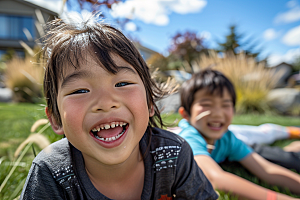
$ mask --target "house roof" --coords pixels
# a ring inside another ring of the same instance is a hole
[[[140,44],[139,42],[134,42],[134,45],[139,49],[147,52],[151,54],[157,53],[157,52]]]
[[[274,68],[278,67],[282,65],[286,65],[290,67],[292,67],[292,65],[285,62],[282,62],[272,67],[273,68]]]
[[[12,0],[23,4],[24,4],[28,6],[36,8],[51,15],[58,16],[59,12],[59,10],[58,6],[55,7],[45,1],[36,1],[32,2],[34,1],[20,0]]]

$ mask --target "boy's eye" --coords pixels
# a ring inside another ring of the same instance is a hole
[[[200,106],[206,107],[210,107],[212,105],[210,104],[203,104]]]
[[[132,84],[132,83],[125,82],[121,82],[116,84],[115,83],[115,87],[121,87]]]
[[[222,106],[226,108],[231,106],[231,104],[225,104]]]
[[[86,89],[80,89],[75,91],[71,93],[70,92],[70,96],[72,94],[76,94],[87,93],[90,91]]]

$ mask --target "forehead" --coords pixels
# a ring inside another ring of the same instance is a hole
[[[133,70],[133,72],[137,72],[136,71],[133,66],[132,66],[122,58],[116,54],[110,53],[111,62],[109,61],[103,61],[106,63],[102,63],[97,57],[96,52],[94,55],[90,53],[90,54],[86,53],[85,55],[78,59],[73,58],[60,66],[62,66],[62,71],[60,79],[63,79],[70,74],[71,74],[77,71],[91,71],[99,69],[100,66],[103,69],[108,73],[115,74],[123,67],[129,68]]]
[[[194,97],[194,101],[204,99],[222,99],[226,99],[226,100],[230,99],[231,101],[233,100],[231,95],[226,87],[223,87],[222,91],[221,93],[221,89],[217,90],[216,90],[212,92],[207,89],[200,89],[195,93]]]

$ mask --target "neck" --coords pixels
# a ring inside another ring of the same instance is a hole
[[[99,161],[89,159],[85,159],[85,167],[90,179],[93,180],[103,180],[106,184],[110,182],[121,181],[119,180],[125,179],[133,173],[136,169],[136,168],[139,164],[139,163],[143,162],[142,157],[142,156],[139,150],[139,146],[137,146],[127,160],[126,160],[122,163],[121,163],[114,165],[109,165],[101,163],[97,162]]]
[[[97,162],[90,161],[85,163],[87,173],[91,181],[97,190],[106,196],[112,199],[140,199],[142,192],[144,184],[144,177],[145,173],[144,168],[144,163],[141,154],[139,150],[138,144],[130,156],[125,162],[115,165],[107,165]]]

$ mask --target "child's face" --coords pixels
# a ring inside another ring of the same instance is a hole
[[[113,60],[120,70],[115,74],[110,73],[96,63],[91,56],[87,58],[87,63],[76,70],[72,67],[68,67],[64,72],[65,76],[64,80],[58,83],[59,87],[57,101],[62,123],[62,130],[68,139],[75,147],[81,151],[86,161],[98,162],[108,165],[123,163],[134,152],[139,152],[139,142],[144,134],[148,124],[149,116],[153,116],[153,111],[149,113],[144,85],[140,77],[134,68],[120,57],[112,54]]]
[[[208,94],[206,90],[200,90],[195,93],[195,97],[191,107],[191,115],[189,120],[192,125],[201,133],[209,144],[213,144],[215,140],[220,139],[227,130],[232,120],[234,114],[234,110],[233,106],[232,99],[227,89],[224,89],[222,96],[215,94],[212,95]],[[197,116],[201,113],[206,111],[210,111],[210,114],[207,115],[198,120],[197,121]]]

